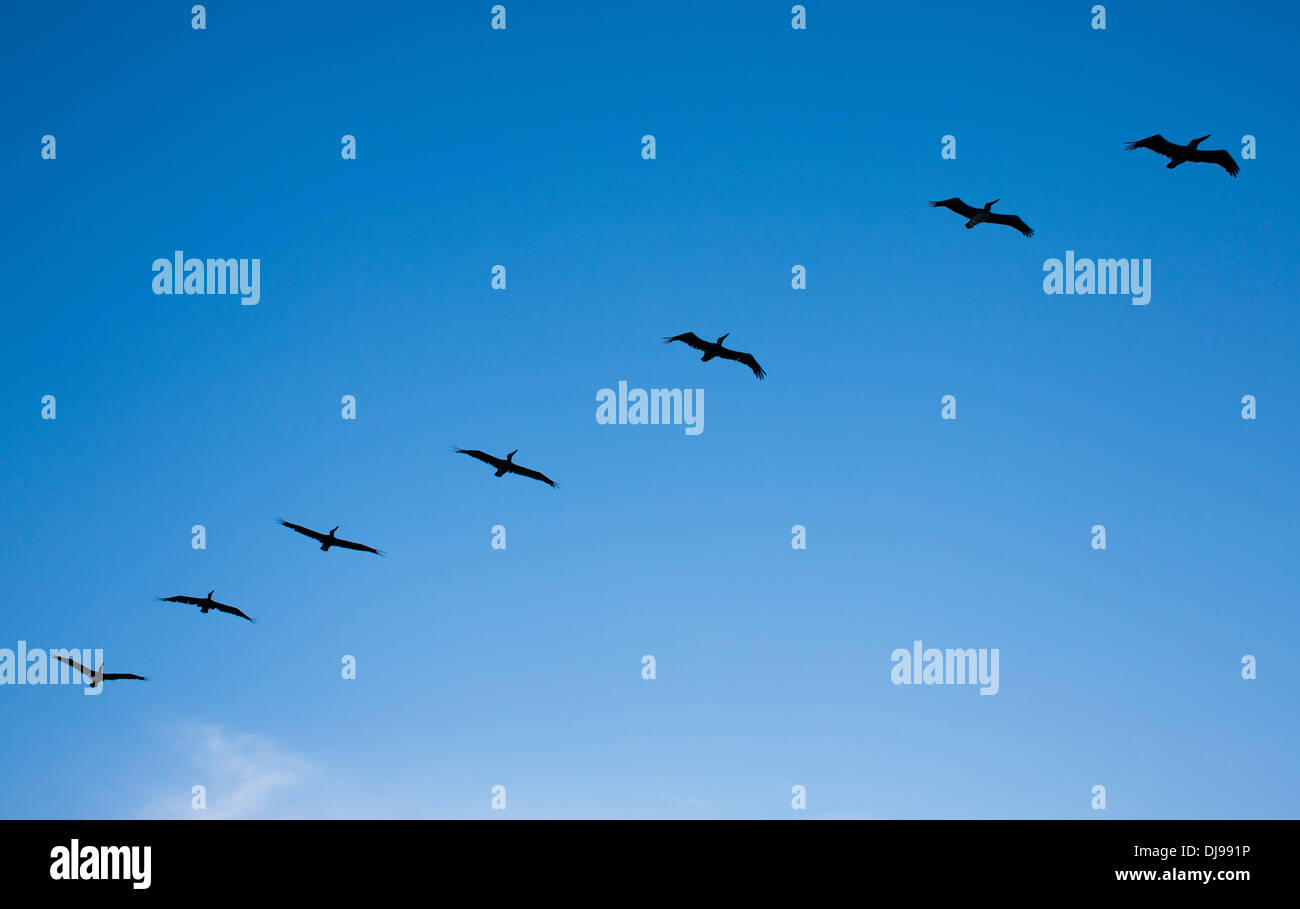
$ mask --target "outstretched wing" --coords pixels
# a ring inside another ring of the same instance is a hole
[[[511,472],[537,480],[547,484],[552,487],[558,488],[558,484],[547,476],[538,471],[512,464],[511,467]]]
[[[498,468],[504,463],[502,460],[484,452],[479,450],[470,450],[460,449],[453,446],[452,450],[457,453],[465,454]]]
[[[184,595],[178,595],[169,597],[158,597],[157,600],[165,602],[181,603],[191,605],[198,605],[204,601],[200,598]]]
[[[212,607],[222,612],[243,618],[251,622],[256,621],[237,608],[232,606],[214,601],[212,601]]]
[[[335,538],[332,544],[334,546],[353,550],[369,552],[380,555],[384,555],[383,551],[356,542]]]
[[[299,533],[319,541],[325,541],[326,535],[310,529],[306,527],[282,520],[278,522],[284,526]]]
[[[78,671],[88,678],[92,678],[95,674],[92,670],[76,661],[61,655],[55,655],[58,660],[70,666]]]
[[[139,675],[127,673],[105,673],[102,677],[103,680],[121,680],[125,679],[130,680],[147,680],[147,678]]]
[[[973,207],[963,202],[960,198],[955,197],[946,200],[938,201],[932,201],[928,203],[930,207],[943,207],[951,210],[968,219],[982,210]]]
[[[1034,231],[1019,216],[991,213],[987,219],[989,223],[1004,225],[1013,227],[1026,237],[1033,237]]]
[[[1160,134],[1154,135],[1137,141],[1126,143],[1126,150],[1132,150],[1143,148],[1151,150],[1161,155],[1172,158],[1180,147],[1168,141]]]
[[[1215,164],[1222,167],[1231,176],[1235,178],[1239,171],[1239,166],[1230,153],[1222,149],[1202,151],[1198,149],[1191,152],[1188,156],[1189,161]]]
[[[688,332],[675,336],[667,337],[663,340],[665,344],[677,341],[682,341],[692,348],[703,351],[708,348],[707,342],[701,339],[692,332]]]
[[[719,355],[722,358],[739,362],[749,367],[753,372],[757,378],[761,380],[765,377],[765,372],[758,363],[751,353],[735,351],[723,348]]]

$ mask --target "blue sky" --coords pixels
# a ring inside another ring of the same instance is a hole
[[[491,787],[507,786],[507,817],[1294,817],[1297,689],[1295,417],[1297,183],[1286,168],[1297,130],[1293,5],[1110,4],[1106,31],[1090,29],[1089,4],[809,4],[807,31],[792,31],[788,3],[509,3],[506,31],[490,29],[490,4],[209,4],[207,30],[191,30],[187,3],[0,11],[7,297],[0,363],[0,571],[4,584],[0,647],[102,647],[108,669],[150,676],[89,698],[68,686],[1,687],[0,817],[491,817]],[[261,298],[153,295],[151,263],[174,252],[261,259]],[[919,639],[936,648],[998,648],[1001,690],[890,684],[890,653]],[[705,390],[705,430],[596,424],[595,393],[618,384]],[[1151,259],[1153,298],[1044,295],[1042,265],[1065,254]],[[1259,142],[1238,178],[1122,146],[1154,132],[1240,153],[1244,134]],[[1024,216],[1035,238],[924,207],[950,195]],[[687,330],[756,354],[769,378],[659,340]],[[449,453],[449,444],[516,456],[564,484],[558,491]],[[276,525],[280,517],[380,546],[388,556],[328,552]],[[155,603],[152,597],[214,589],[260,624]],[[207,814],[189,808],[194,784],[208,787]],[[957,396],[958,420],[940,420],[942,395]],[[806,786],[808,811],[791,811],[791,786]],[[190,549],[191,525],[207,527],[207,550]],[[1258,398],[1258,420],[1240,419],[1244,394]],[[358,419],[340,419],[342,395],[357,397]],[[1239,677],[1243,654],[1258,658],[1258,679]],[[508,268],[508,290],[488,286],[495,264]],[[342,135],[357,137],[357,160],[341,160]],[[807,526],[807,550],[791,549],[792,525]],[[358,678],[340,679],[342,655],[357,657]],[[790,288],[792,265],[807,267],[807,290]],[[494,524],[507,527],[507,550],[489,547]],[[641,655],[656,655],[657,679],[641,678]],[[57,396],[57,420],[40,419],[45,394]],[[1089,808],[1096,784],[1107,787],[1107,811]],[[41,159],[42,135],[56,136],[57,159]],[[1107,550],[1089,545],[1095,523],[1106,525]],[[656,136],[657,159],[642,160],[642,135]],[[945,134],[957,137],[957,159],[940,159]]]

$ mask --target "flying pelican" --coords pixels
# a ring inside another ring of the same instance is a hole
[[[765,373],[752,354],[748,353],[735,351],[724,347],[722,342],[729,336],[729,332],[718,338],[716,342],[709,342],[700,338],[692,332],[687,332],[679,335],[665,338],[664,343],[670,343],[676,341],[681,341],[693,348],[704,352],[701,362],[706,362],[716,357],[739,362],[749,367],[757,378],[761,380],[765,377]]]
[[[966,228],[970,229],[979,224],[985,222],[1013,227],[1026,237],[1033,237],[1034,231],[1018,216],[991,212],[991,207],[1001,199],[986,203],[982,210],[966,204],[959,198],[954,197],[943,201],[933,201],[929,203],[930,207],[945,207],[967,219]]]
[[[1166,140],[1160,133],[1141,140],[1127,143],[1126,150],[1134,150],[1140,148],[1149,149],[1170,159],[1166,169],[1173,169],[1185,162],[1217,164],[1227,171],[1229,175],[1235,178],[1239,171],[1239,166],[1230,153],[1223,149],[1202,151],[1198,147],[1201,142],[1209,138],[1209,134],[1193,140],[1183,147]]]
[[[321,543],[321,551],[327,551],[332,547],[337,547],[373,553],[383,556],[383,552],[374,548],[354,542],[335,537],[339,524],[326,535],[303,526],[286,521],[280,520],[280,524]]]
[[[557,483],[540,472],[517,465],[512,460],[518,449],[509,453],[505,459],[501,459],[479,450],[470,450],[460,449],[453,446],[452,451],[471,456],[496,468],[495,477],[501,477],[508,473],[512,473],[532,478],[554,487],[558,487]]]
[[[136,674],[126,673],[104,673],[102,662],[97,672],[69,658],[56,654],[56,658],[80,672],[84,677],[91,680],[90,687],[95,688],[103,681],[128,679],[133,680],[147,680],[147,678]]]
[[[237,608],[226,604],[220,603],[212,599],[212,595],[215,591],[211,590],[207,596],[203,598],[184,595],[156,598],[160,601],[185,604],[198,606],[205,615],[211,609],[241,617],[251,622],[255,621]]]

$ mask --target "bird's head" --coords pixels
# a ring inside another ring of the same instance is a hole
[[[211,599],[216,589],[212,589],[207,596],[208,599]]]
[[[508,462],[512,461],[514,454],[517,454],[518,448],[507,455],[506,461]]]
[[[988,203],[983,207],[986,211],[990,210],[993,205],[1000,201],[1000,199],[996,199]]]
[[[1189,143],[1190,147],[1195,148],[1203,141],[1209,138],[1211,134],[1206,135],[1201,137],[1193,140]]]
[[[338,527],[342,525],[337,525],[332,529],[329,534],[331,537],[335,535],[335,532],[340,528]]]
[[[722,344],[729,335],[729,332],[716,339],[718,344]]]

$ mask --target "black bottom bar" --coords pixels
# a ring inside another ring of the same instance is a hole
[[[805,822],[657,821],[9,821],[0,823],[0,875],[6,888],[36,888],[87,895],[144,891],[187,897],[289,888],[296,894],[338,894],[416,882],[432,896],[454,886],[495,898],[509,893],[623,895],[716,892],[770,896],[782,891],[809,896],[846,885],[860,893],[1065,893],[1082,888],[1185,896],[1193,890],[1229,899],[1253,884],[1285,885],[1295,869],[1292,857],[1300,821],[879,821]]]

